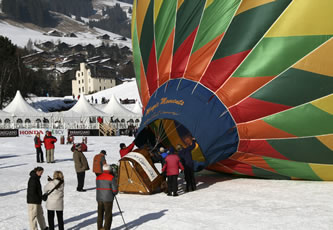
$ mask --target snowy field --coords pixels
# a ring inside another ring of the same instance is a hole
[[[333,182],[294,181],[270,180],[234,177],[204,171],[196,174],[198,185],[198,190],[194,192],[184,193],[180,185],[180,197],[168,197],[163,193],[152,195],[141,195],[119,194],[118,198],[128,229],[160,229],[181,230],[196,229],[200,230],[207,229],[284,229],[333,229]],[[30,171],[37,166],[33,137],[20,137],[16,138],[0,138],[0,230],[16,230],[28,229],[28,220],[26,198],[26,189]],[[88,191],[84,193],[76,193],[76,176],[69,145],[60,145],[58,140],[56,145],[55,156],[57,162],[53,164],[40,164],[45,170],[41,179],[42,187],[47,183],[47,175],[52,176],[55,170],[63,170],[65,178],[65,207],[64,211],[65,229],[96,229],[97,205],[95,198],[95,175],[90,171],[86,173],[85,187]],[[119,160],[118,148],[120,142],[131,143],[133,138],[124,136],[122,137],[88,137],[88,151],[86,155],[91,167],[93,156],[102,149],[107,150],[107,163],[113,163]],[[112,229],[126,229],[115,202],[113,209],[114,213]],[[77,141],[82,139],[76,136]],[[180,179],[180,184],[184,180]]]

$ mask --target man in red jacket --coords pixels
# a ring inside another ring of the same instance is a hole
[[[171,196],[173,192],[173,196],[178,196],[177,189],[178,191],[178,181],[179,169],[183,171],[184,169],[184,167],[180,161],[180,159],[176,153],[175,153],[173,148],[170,148],[170,152],[168,156],[165,159],[165,163],[162,169],[163,172],[166,171],[168,186],[168,194],[166,195]]]
[[[134,140],[130,145],[126,147],[127,146],[123,143],[120,144],[120,152],[119,150],[121,158],[125,156],[127,154],[132,151],[135,145]]]
[[[43,163],[44,161],[43,156],[43,152],[41,146],[42,146],[42,142],[40,138],[40,133],[37,133],[34,139],[35,149],[36,147],[37,161],[39,163]]]
[[[54,144],[57,140],[58,139],[53,136],[52,136],[50,131],[48,131],[47,130],[46,135],[44,138],[44,142],[46,150],[46,157],[47,163],[55,163],[54,158],[54,148],[55,148]]]

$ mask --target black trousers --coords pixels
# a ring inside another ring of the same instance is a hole
[[[173,191],[173,194],[176,194],[178,190],[178,175],[174,175],[170,176],[167,176],[168,186],[168,194],[171,194]]]
[[[85,171],[81,172],[77,172],[77,181],[78,179],[77,191],[79,191],[83,189],[84,185],[85,175]]]
[[[191,189],[192,191],[196,190],[196,183],[194,175],[194,171],[193,168],[189,167],[185,165],[184,167],[184,171],[186,184],[186,191],[189,191]]]
[[[103,227],[103,221],[105,215],[104,228],[105,230],[109,230],[111,229],[112,219],[112,212],[113,202],[104,202],[98,201],[98,212],[97,223],[97,227],[98,229],[102,229]]]
[[[36,148],[36,150],[37,162],[44,162],[43,156],[43,152],[41,148],[42,147],[40,147]]]
[[[47,210],[48,218],[49,230],[54,230],[54,213],[56,212],[57,215],[58,225],[59,230],[64,230],[63,212],[64,211],[59,211]]]

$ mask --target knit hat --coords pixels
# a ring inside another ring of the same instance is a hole
[[[104,164],[103,167],[103,171],[111,171],[111,166],[107,164]]]
[[[105,155],[107,155],[105,150],[101,150],[101,152],[99,152]]]
[[[75,149],[77,149],[81,148],[81,144],[79,143],[75,145]]]

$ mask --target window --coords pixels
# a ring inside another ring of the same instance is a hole
[[[80,73],[78,73],[78,77],[80,77]]]
[[[24,123],[23,122],[22,119],[17,119],[17,123],[20,124]]]
[[[81,71],[82,77],[84,75],[83,71],[82,73]]]
[[[84,87],[82,87],[82,93],[84,93]]]
[[[101,90],[101,85],[99,88],[100,92]]]
[[[83,85],[84,81],[82,78],[82,83]]]
[[[121,119],[121,122],[125,122],[125,119]]]
[[[79,93],[81,93],[81,88],[79,88]]]
[[[4,120],[5,125],[6,124],[9,124],[10,122],[10,118],[9,120],[8,118]]]
[[[45,118],[43,119],[43,123],[49,123],[49,120]]]
[[[80,80],[79,79],[78,84],[80,84]]]
[[[0,123],[1,125],[2,121],[0,118]]]
[[[30,119],[26,119],[25,122],[26,123],[31,123]]]
[[[139,123],[140,122],[138,118],[137,120],[136,118],[135,123]]]
[[[41,119],[37,119],[36,122],[37,123],[41,123]]]

